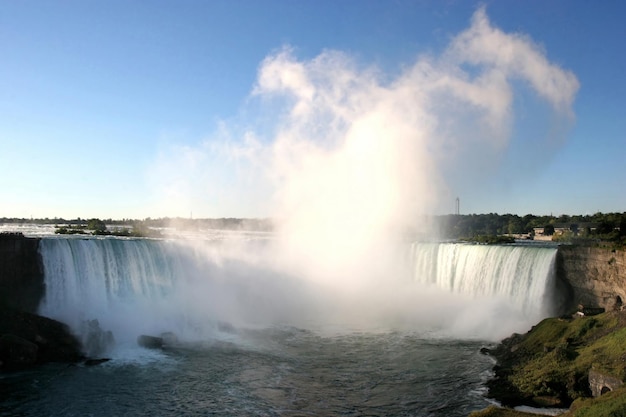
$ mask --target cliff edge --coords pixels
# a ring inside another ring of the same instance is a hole
[[[49,362],[61,362],[70,363],[82,360],[81,344],[75,336],[71,334],[68,327],[63,323],[35,314],[44,295],[45,287],[40,257],[38,250],[39,239],[26,238],[20,234],[4,233],[0,235],[0,371],[14,371]]]
[[[586,307],[601,307],[608,311],[622,309],[626,296],[626,250],[621,250],[609,248],[563,245],[558,248],[556,263],[556,273],[560,280],[569,286],[570,292],[567,296],[569,300],[568,311],[577,310],[579,305]]]

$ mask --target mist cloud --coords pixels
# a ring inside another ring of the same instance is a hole
[[[271,216],[279,221],[279,232],[285,244],[279,251],[298,268],[326,277],[330,284],[340,277],[381,274],[389,266],[387,248],[390,234],[415,225],[421,214],[434,214],[450,206],[461,185],[459,178],[479,178],[494,174],[487,166],[497,167],[509,147],[515,120],[515,100],[520,88],[528,90],[552,111],[550,118],[566,125],[573,120],[572,106],[579,84],[574,74],[548,61],[545,52],[526,35],[505,33],[491,24],[483,7],[474,12],[470,27],[454,37],[439,56],[421,55],[394,78],[374,67],[365,65],[342,51],[328,50],[311,59],[299,59],[292,47],[284,47],[262,60],[250,99],[274,117],[263,129],[255,129],[253,119],[240,124],[224,123],[219,133],[198,146],[168,153],[167,163],[156,164],[156,179],[171,190],[190,190],[187,204],[204,205],[234,210],[221,216],[242,216],[239,207],[263,209],[256,216]]]

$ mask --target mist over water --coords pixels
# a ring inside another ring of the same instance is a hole
[[[305,269],[296,270],[275,256],[274,239],[215,241],[120,239],[74,239],[44,238],[40,244],[46,282],[46,297],[40,308],[42,314],[69,323],[76,333],[85,335],[85,322],[96,319],[104,330],[111,330],[118,341],[133,344],[140,334],[158,335],[164,332],[174,332],[181,341],[198,342],[229,337],[243,329],[265,329],[280,325],[312,330],[322,334],[401,331],[418,332],[428,337],[497,340],[515,331],[524,331],[541,318],[551,314],[555,248],[511,247],[485,247],[480,245],[407,243],[403,251],[404,259],[380,281],[361,281],[348,276],[335,275],[336,281],[314,279]]]
[[[402,262],[379,281],[363,283],[356,279],[321,280],[275,255],[278,237],[243,234],[214,239],[144,239],[43,237],[40,243],[47,292],[39,313],[64,321],[85,341],[85,321],[98,320],[101,330],[112,331],[116,343],[109,350],[97,352],[113,359],[97,367],[55,367],[3,381],[8,400],[0,402],[0,411],[55,415],[97,415],[151,413],[174,416],[182,414],[259,415],[394,415],[463,416],[488,404],[484,396],[484,382],[491,374],[492,359],[478,352],[481,346],[516,331],[526,331],[549,307],[555,249],[530,245],[493,247],[469,244],[408,242],[397,246]],[[141,334],[157,335],[172,331],[179,341],[161,352],[137,347],[136,337]]]
[[[427,289],[400,291],[393,294],[388,289],[405,282],[403,237],[408,229],[437,237],[424,215],[449,212],[459,191],[480,193],[499,177],[499,164],[514,150],[537,145],[516,135],[516,102],[521,93],[546,109],[540,122],[546,125],[545,143],[554,146],[573,121],[572,106],[579,84],[574,74],[549,61],[544,50],[523,34],[503,32],[489,21],[485,7],[479,7],[466,30],[452,37],[443,52],[419,55],[394,76],[338,50],[326,50],[309,59],[297,58],[297,48],[286,45],[266,57],[260,64],[245,117],[221,123],[219,132],[197,145],[168,149],[151,172],[168,211],[187,213],[193,208],[218,203],[229,215],[255,217],[262,213],[276,220],[277,238],[268,245],[262,264],[308,290],[324,288],[297,302],[305,306],[310,299],[319,306],[320,296],[339,317],[384,315],[390,305],[411,304],[416,318],[437,307],[430,300],[453,305],[462,301],[432,296]],[[401,297],[410,291],[413,302]]]
[[[74,410],[76,414],[103,415],[90,402],[97,395],[120,413],[136,410],[175,415],[205,412],[232,415],[362,414],[459,416],[485,405],[480,390],[492,364],[478,353],[480,341],[495,341],[515,331],[525,331],[548,312],[554,250],[512,252],[508,249],[436,244],[436,250],[407,239],[407,230],[437,236],[425,220],[429,214],[448,213],[460,188],[469,191],[498,175],[498,167],[515,141],[516,99],[520,87],[549,109],[550,131],[563,131],[573,120],[572,104],[579,86],[575,75],[550,62],[543,51],[525,35],[505,33],[490,23],[484,7],[476,10],[468,29],[453,37],[439,55],[420,55],[393,77],[342,52],[329,49],[310,59],[297,58],[297,49],[286,45],[261,61],[249,101],[259,114],[221,123],[217,133],[198,145],[166,148],[150,173],[160,198],[161,216],[188,215],[192,210],[196,217],[272,217],[276,222],[276,235],[255,239],[246,236],[217,240],[71,239],[43,238],[40,245],[46,280],[46,297],[39,312],[66,322],[78,333],[85,320],[97,319],[103,330],[112,330],[117,342],[113,365],[61,377],[63,381],[33,395],[44,399],[8,405],[11,410]],[[202,342],[204,348],[172,357],[136,348],[137,335],[174,331],[182,342]],[[160,364],[141,368],[122,362],[139,351]],[[89,387],[98,387],[69,406],[57,400]],[[203,215],[201,209],[218,205],[224,213]],[[120,391],[130,381],[134,389]],[[560,142],[546,133],[546,141]]]

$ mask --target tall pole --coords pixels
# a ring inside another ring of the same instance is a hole
[[[460,215],[460,200],[458,196],[456,199],[456,205],[455,209],[456,207],[455,213],[456,215]]]

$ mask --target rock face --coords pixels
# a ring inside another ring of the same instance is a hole
[[[36,315],[35,313],[43,297],[45,289],[40,257],[38,250],[39,239],[26,238],[19,234],[4,234],[0,235],[0,371],[17,370],[34,365],[49,362],[75,362],[82,359],[80,342],[70,333],[67,326],[54,320]]]
[[[139,346],[151,349],[161,349],[163,346],[163,338],[147,335],[140,335],[137,340]]]
[[[26,238],[19,234],[10,234],[2,233],[0,237],[0,307],[7,307],[32,313],[36,312],[45,290],[40,258],[38,250],[39,239]]]
[[[16,370],[26,368],[36,364],[37,360],[38,346],[34,343],[12,334],[2,334],[0,337],[0,369],[9,370]]]
[[[557,276],[569,285],[571,294],[569,294],[570,302],[569,308],[573,311],[578,305],[600,307],[607,310],[622,309],[623,303],[626,299],[626,251],[595,247],[563,246],[558,248],[557,259]]]
[[[100,325],[97,319],[83,321],[81,332],[82,336],[82,343],[83,349],[86,355],[92,358],[99,357],[108,354],[115,344],[114,336],[112,332],[101,329]]]
[[[623,383],[621,380],[611,376],[605,375],[592,369],[591,369],[588,376],[589,384],[593,397],[598,397],[607,392],[612,391],[619,387],[623,385]]]
[[[83,359],[81,344],[70,332],[68,327],[64,324],[51,319],[20,311],[0,308],[0,370],[18,370],[36,364],[51,362],[73,363]]]

